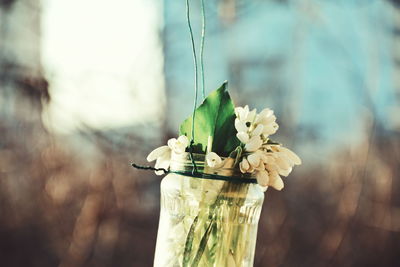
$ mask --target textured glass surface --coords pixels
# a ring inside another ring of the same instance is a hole
[[[154,266],[253,266],[254,255],[256,242],[258,222],[264,197],[262,189],[256,184],[242,184],[223,181],[199,179],[169,173],[163,180],[161,184],[161,210]]]

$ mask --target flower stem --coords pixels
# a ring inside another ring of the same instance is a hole
[[[183,267],[189,266],[191,252],[192,250],[193,241],[194,237],[195,229],[197,225],[199,217],[197,216],[196,216],[191,226],[188,234],[187,237],[185,245],[183,260]]]
[[[216,222],[211,221],[204,234],[200,242],[198,250],[194,259],[191,266],[196,267],[197,267],[204,252],[208,242],[210,235],[212,232],[212,231],[216,226]]]

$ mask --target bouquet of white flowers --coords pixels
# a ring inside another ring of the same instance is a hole
[[[169,140],[167,145],[155,149],[147,157],[148,162],[156,160],[155,169],[158,175],[169,173],[163,180],[161,187],[161,213],[155,260],[155,266],[252,266],[253,262],[258,223],[265,192],[269,186],[281,191],[284,186],[282,176],[288,176],[295,165],[301,164],[301,160],[295,153],[269,138],[279,129],[273,110],[266,108],[257,114],[256,109],[250,110],[248,106],[235,108],[227,90],[226,81],[220,88],[212,92],[196,110],[194,114],[183,122],[180,128],[180,136]]]

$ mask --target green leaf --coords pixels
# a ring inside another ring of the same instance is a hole
[[[210,235],[212,232],[215,227],[216,229],[216,222],[212,221],[211,221],[207,228],[205,233],[200,241],[198,250],[197,251],[196,255],[191,265],[192,267],[196,267],[198,266],[200,261],[208,242]]]
[[[204,101],[196,110],[194,128],[194,153],[205,153],[209,136],[213,136],[212,151],[222,156],[228,156],[230,152],[234,150],[240,143],[236,136],[237,131],[234,126],[235,114],[234,109],[234,105],[227,90],[227,82],[224,82],[220,88],[210,93],[208,97]],[[192,137],[192,116],[191,116],[183,122],[180,127],[180,135],[186,135],[190,140]]]
[[[191,226],[186,239],[184,251],[183,260],[183,267],[189,266],[190,258],[192,247],[195,231],[198,221],[199,217],[197,216],[196,216]]]

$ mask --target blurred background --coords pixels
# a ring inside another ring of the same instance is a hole
[[[191,113],[193,96],[193,67],[184,1],[144,0],[0,0],[0,266],[63,266],[152,266],[158,224],[160,176],[130,168],[130,162],[143,163],[148,152],[177,135],[179,123]],[[255,266],[400,266],[400,152],[400,3],[396,0],[206,0],[207,28],[205,59],[207,93],[228,79],[231,96],[237,105],[249,105],[258,109],[269,107],[275,110],[281,128],[273,138],[298,152],[304,162],[286,180],[286,188],[281,192],[268,189],[259,227]],[[200,16],[199,1],[190,1],[197,45],[200,38]]]

